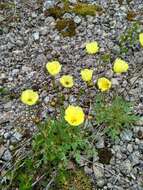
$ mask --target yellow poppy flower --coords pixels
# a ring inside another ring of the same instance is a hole
[[[87,81],[85,82],[91,81],[93,73],[93,70],[89,69],[85,69],[80,72],[80,73],[83,80],[83,81]]]
[[[111,81],[104,77],[100,78],[99,78],[97,82],[98,88],[102,91],[106,91],[110,89],[111,87]]]
[[[114,63],[113,69],[115,73],[122,73],[127,71],[129,67],[127,62],[119,58],[117,58]]]
[[[32,91],[34,90],[28,89],[24,91],[23,91],[21,95],[21,100],[24,104],[31,105],[29,106],[36,104],[36,102],[37,102],[39,97],[37,92]]]
[[[143,33],[140,33],[139,36],[139,40],[142,47],[143,45]]]
[[[99,51],[99,47],[97,42],[95,41],[96,42],[91,42],[86,44],[86,49],[87,53],[92,54],[94,54],[98,52]]]
[[[69,88],[70,88],[74,85],[73,78],[71,75],[64,75],[60,78],[60,82],[64,87]]]
[[[49,73],[54,76],[58,74],[61,70],[61,64],[57,61],[51,61],[53,62],[48,62],[46,65],[46,67]]]
[[[65,111],[65,115],[64,117],[67,122],[71,125],[73,126],[77,126],[83,123],[84,121],[85,116],[83,111],[81,107],[77,106],[75,106],[69,105],[67,109]]]

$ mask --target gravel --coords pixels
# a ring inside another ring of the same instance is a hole
[[[120,55],[120,47],[118,41],[119,36],[128,28],[133,24],[125,18],[130,7],[136,12],[142,11],[142,1],[138,0],[133,0],[128,6],[124,0],[123,5],[119,5],[117,0],[106,1],[102,0],[90,0],[82,2],[96,3],[100,5],[104,8],[103,14],[99,15],[82,17],[78,15],[66,13],[63,17],[73,19],[76,24],[76,36],[64,38],[55,28],[56,19],[51,16],[46,16],[44,11],[60,2],[57,0],[45,0],[43,4],[39,5],[33,1],[25,3],[24,1],[16,0],[16,9],[5,14],[15,14],[16,10],[20,17],[19,21],[12,21],[1,26],[0,29],[0,65],[1,69],[0,78],[0,86],[6,89],[7,93],[1,96],[0,101],[0,162],[3,167],[7,163],[9,167],[13,157],[13,145],[20,145],[27,129],[31,135],[34,133],[36,126],[36,118],[42,120],[48,116],[53,116],[59,112],[59,106],[56,100],[57,96],[57,92],[52,87],[51,78],[45,70],[45,66],[47,62],[54,59],[58,59],[62,64],[62,74],[72,74],[75,80],[76,85],[70,92],[65,89],[59,88],[59,92],[64,94],[66,98],[63,104],[66,107],[69,103],[77,105],[78,101],[77,95],[79,88],[84,89],[84,93],[80,98],[80,105],[87,109],[87,101],[96,95],[98,91],[91,87],[90,91],[85,91],[86,85],[81,81],[79,73],[81,69],[86,67],[90,68],[94,68],[94,72],[93,81],[96,82],[99,77],[106,76],[112,80],[112,89],[124,95],[126,99],[135,102],[134,111],[142,117],[133,128],[127,129],[122,131],[119,138],[114,141],[111,140],[107,143],[101,134],[95,141],[95,147],[99,150],[103,148],[110,148],[113,154],[109,164],[101,163],[97,154],[93,160],[96,164],[92,167],[87,165],[83,160],[81,164],[84,168],[85,172],[93,178],[95,183],[95,187],[102,190],[106,189],[117,190],[142,190],[143,152],[143,95],[143,79],[142,74],[143,54],[143,50],[137,43],[137,47],[131,48],[127,54]],[[29,107],[22,104],[19,97],[22,91],[28,88],[32,88],[38,92],[40,96],[39,104]],[[116,57],[122,56],[129,64],[129,72],[123,75],[114,74],[112,70],[112,64]],[[94,40],[98,41],[100,45],[100,53],[94,56],[87,55],[84,49],[85,43]],[[101,60],[101,54],[111,53],[111,59],[108,64]],[[0,15],[0,22],[4,21],[4,14],[3,9]],[[70,0],[71,3],[76,3],[76,0]],[[113,97],[112,91],[108,94]],[[59,87],[58,80],[59,75],[56,80]],[[55,107],[51,104],[56,102]],[[143,31],[143,27],[141,26],[141,31]],[[62,6],[61,2],[59,5]]]

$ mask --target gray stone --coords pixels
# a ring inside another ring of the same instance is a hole
[[[6,150],[5,146],[1,145],[0,148],[0,159],[2,157],[5,150]]]
[[[15,69],[13,70],[12,71],[12,76],[14,76],[18,74],[19,73],[19,69]]]
[[[46,104],[49,103],[50,99],[47,95],[44,99],[44,103]]]
[[[69,0],[70,3],[76,4],[77,2],[77,0]]]
[[[79,24],[81,22],[81,18],[79,16],[75,16],[74,18],[74,22],[77,24]]]
[[[143,142],[138,145],[139,147],[139,152],[140,150],[143,155]]]
[[[130,153],[133,152],[133,145],[132,144],[128,144],[127,147],[127,149]]]
[[[39,32],[34,32],[32,35],[35,41],[39,40],[40,35]]]
[[[102,179],[98,179],[96,182],[98,187],[103,187],[105,184],[105,180],[101,178]]]
[[[11,102],[6,102],[8,103],[4,104],[4,108],[5,110],[9,110],[12,106],[12,102],[10,101]]]
[[[5,133],[4,134],[4,138],[6,139],[10,139],[11,135],[11,132],[7,132]]]
[[[124,130],[121,134],[120,136],[123,142],[128,142],[132,140],[132,138],[133,134],[131,130]]]
[[[34,12],[33,11],[31,15],[33,17],[31,18],[36,18],[37,16],[38,15]]]
[[[16,140],[19,141],[22,139],[22,135],[18,132],[16,132],[13,134],[13,138],[14,136]]]
[[[129,157],[129,158],[133,165],[136,165],[140,163],[140,155],[139,151],[136,151],[132,153]]]
[[[132,168],[132,164],[131,164],[130,160],[126,160],[120,164],[120,170],[123,174],[127,175],[131,172]]]
[[[119,84],[119,83],[118,79],[114,78],[112,78],[111,81],[113,86],[118,86]]]
[[[71,19],[73,16],[73,15],[69,13],[65,13],[63,16],[63,18],[67,19]]]
[[[47,9],[51,8],[56,4],[57,0],[46,0],[44,3],[44,10]]]
[[[48,31],[48,27],[44,27],[40,28],[40,34],[44,36],[48,34],[49,30]]]
[[[102,137],[100,137],[95,145],[97,149],[98,148],[99,149],[104,148],[105,144],[104,146],[104,138]]]
[[[12,158],[11,152],[7,149],[4,153],[2,157],[2,159],[6,161],[10,161]]]
[[[93,170],[87,166],[84,166],[84,170],[87,175],[91,175],[93,172]]]
[[[103,164],[99,163],[95,164],[93,164],[93,168],[94,174],[96,179],[102,178],[104,175],[104,168]]]

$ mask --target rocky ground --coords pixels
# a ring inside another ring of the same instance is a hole
[[[52,87],[51,81],[50,77],[45,70],[45,64],[50,60],[57,58],[63,66],[62,74],[70,73],[75,77],[76,84],[68,100],[68,94],[63,104],[65,106],[69,103],[78,103],[77,96],[78,87],[86,89],[80,78],[79,71],[85,67],[94,68],[94,82],[100,76],[106,76],[112,80],[113,85],[113,89],[119,89],[119,92],[124,94],[125,98],[135,102],[135,112],[143,118],[143,49],[137,44],[134,48],[130,48],[128,52],[121,55],[129,64],[129,72],[121,77],[112,72],[112,63],[115,58],[120,55],[120,47],[118,41],[119,37],[127,28],[131,27],[132,22],[127,19],[127,14],[129,10],[138,12],[143,10],[143,5],[142,0],[134,0],[129,4],[125,0],[121,6],[117,0],[90,0],[81,2],[98,3],[104,10],[102,14],[95,16],[88,16],[84,17],[76,15],[73,13],[64,13],[63,18],[73,19],[76,24],[76,35],[72,37],[63,37],[55,28],[56,20],[54,17],[45,15],[44,11],[59,1],[57,0],[45,0],[44,2],[33,0],[29,1],[15,0],[15,7],[10,9],[0,9],[0,65],[1,69],[0,76],[1,95],[0,100],[0,165],[3,172],[10,167],[10,163],[12,159],[12,155],[15,144],[19,144],[31,135],[35,128],[37,122],[47,117],[47,115],[52,115],[59,112],[56,105],[58,103],[56,99],[57,93]],[[98,150],[105,151],[110,150],[112,155],[108,163],[101,160],[98,155],[95,159],[95,164],[91,167],[88,163],[84,167],[86,173],[93,176],[95,183],[95,189],[128,190],[143,190],[143,123],[141,122],[131,130],[124,130],[121,134],[119,139],[114,142],[111,141],[106,144],[103,136],[100,137],[96,145]],[[40,103],[29,109],[29,108],[21,103],[19,97],[22,91],[28,88],[32,88],[38,91],[40,95]],[[100,45],[100,54],[93,56],[87,55],[84,49],[85,42],[97,40]],[[111,59],[108,64],[101,59],[101,55],[105,53],[111,53]],[[80,105],[87,105],[87,90],[80,98]],[[97,90],[90,88],[90,94],[92,98],[96,95]],[[142,15],[138,15],[136,19],[143,21]],[[68,93],[59,86],[59,91],[63,91],[64,95]],[[141,24],[139,30],[143,32],[143,25]],[[77,0],[70,0],[74,4]]]

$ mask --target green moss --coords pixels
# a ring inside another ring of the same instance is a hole
[[[57,178],[57,187],[56,185],[55,189],[51,189],[53,190],[57,189],[64,190],[92,190],[92,184],[90,178],[85,174],[83,170],[76,169],[75,171],[71,171],[67,172],[66,178],[65,179],[63,184],[60,180],[59,182],[59,178]]]
[[[108,53],[106,53],[101,56],[101,60],[104,62],[109,62],[111,58],[111,55]]]
[[[65,37],[69,36],[70,37],[74,36],[76,33],[76,26],[73,20],[69,19],[61,19],[57,21],[56,24],[56,29]]]
[[[15,4],[14,3],[6,2],[0,2],[0,10],[3,9],[1,10],[6,9],[8,9],[15,8]]]
[[[68,2],[65,2],[63,7],[55,6],[52,8],[50,8],[45,11],[45,15],[48,16],[53,16],[55,18],[60,18],[66,13],[74,13],[78,15],[84,16],[89,15],[94,16],[97,12],[101,12],[102,10],[102,8],[100,6],[96,5],[89,4],[85,3],[78,3],[71,6]]]
[[[65,3],[63,7],[55,6],[46,10],[45,12],[45,16],[53,16],[55,19],[60,18],[67,12],[70,12],[70,8],[68,3]]]
[[[88,4],[86,3],[80,3],[76,4],[72,9],[72,13],[73,12],[76,14],[83,16],[89,15],[94,16],[97,12],[101,12],[102,10],[102,8],[100,6]]]
[[[134,20],[137,15],[137,13],[132,11],[128,11],[127,16],[127,20],[130,21],[134,21]]]

